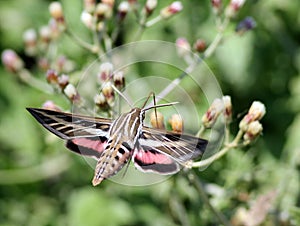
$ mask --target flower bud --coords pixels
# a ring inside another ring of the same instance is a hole
[[[49,69],[46,73],[46,79],[49,84],[57,84],[58,82],[58,74],[55,70],[51,69]]]
[[[232,119],[232,108],[231,97],[229,96],[223,96],[224,109],[224,115],[226,123],[230,123]]]
[[[112,9],[108,4],[102,3],[98,3],[96,6],[95,13],[97,17],[98,22],[99,21],[103,21],[102,20],[110,18],[112,14]]]
[[[70,83],[65,87],[65,89],[63,91],[66,96],[73,102],[76,102],[80,100],[80,96],[75,87]]]
[[[39,33],[41,44],[40,42],[41,46],[42,51],[43,50],[47,49],[51,40],[51,36],[52,36],[50,27],[48,26],[42,26],[39,31]]]
[[[147,0],[145,5],[145,9],[148,17],[149,16],[150,16],[154,10],[157,6],[157,0]]]
[[[206,48],[206,43],[205,41],[201,39],[197,39],[193,46],[196,51],[201,53],[202,51],[203,53]]]
[[[206,128],[211,128],[214,124],[219,116],[222,112],[224,108],[224,104],[222,100],[218,98],[216,99],[215,99],[205,114],[203,115],[202,120],[203,126]]]
[[[115,0],[102,0],[101,2],[108,5],[109,5],[112,9],[115,3]]]
[[[225,13],[227,17],[231,18],[234,17],[241,7],[244,5],[245,1],[246,0],[231,0],[229,4],[226,9]]]
[[[112,105],[114,101],[114,90],[113,90],[111,82],[106,82],[103,87],[102,90],[102,92],[106,99],[109,105]]]
[[[100,82],[104,82],[111,78],[113,70],[113,65],[111,63],[107,62],[100,64],[100,69],[99,78]]]
[[[212,3],[213,10],[215,14],[219,14],[221,12],[222,4],[222,0],[211,0],[211,5]]]
[[[118,9],[118,15],[119,21],[125,20],[123,19],[125,18],[127,14],[130,9],[130,6],[128,2],[127,1],[123,1],[119,4]]]
[[[173,114],[171,118],[169,120],[169,124],[170,124],[173,131],[175,132],[182,133],[183,129],[183,121],[180,115],[178,114]]]
[[[238,23],[238,24],[235,30],[237,33],[241,35],[250,30],[251,30],[256,27],[256,23],[254,19],[251,17],[246,17],[245,19]]]
[[[164,117],[162,113],[158,111],[153,111],[152,113],[151,111],[150,118],[150,122],[152,127],[155,128],[159,129],[163,129],[165,128],[164,121]]]
[[[61,3],[56,1],[52,2],[51,2],[49,6],[49,10],[51,17],[55,19],[57,21],[64,22],[64,15]]]
[[[254,121],[249,124],[247,129],[245,133],[243,139],[244,137],[244,143],[247,144],[254,140],[261,134],[263,129],[262,124],[258,121]]]
[[[116,87],[117,88],[120,90],[125,87],[125,82],[124,73],[123,71],[119,71],[115,73],[114,72],[113,78],[114,84]]]
[[[37,51],[37,35],[35,30],[33,29],[29,29],[25,31],[23,35],[23,39],[25,44],[25,51],[28,56],[32,56],[36,55]]]
[[[39,58],[38,61],[38,66],[42,71],[46,71],[50,68],[50,64],[47,58],[45,57],[41,57],[43,58]]]
[[[60,26],[55,19],[51,18],[53,19],[50,19],[49,23],[49,27],[51,35],[51,39],[55,39],[59,37],[61,33],[61,32],[64,28],[65,27]]]
[[[69,76],[64,74],[62,74],[62,75],[58,77],[58,84],[61,88],[63,91],[64,89],[69,83]]]
[[[103,94],[104,93],[99,93],[101,94],[96,94],[94,98],[94,101],[97,106],[101,109],[104,110],[108,110],[109,108],[109,106],[105,97]]]
[[[16,53],[16,52],[10,49],[7,49],[3,51],[1,56],[2,62],[6,69],[11,72],[15,73],[23,69],[24,65],[23,61],[21,59]]]
[[[84,10],[81,14],[81,18],[80,16],[81,21],[87,28],[92,29],[93,27],[93,18],[92,14],[89,13],[85,11]]]
[[[92,13],[94,10],[96,5],[96,1],[94,0],[84,0],[83,3],[84,7],[84,11],[90,13]]]
[[[61,108],[56,105],[53,101],[49,100],[45,102],[42,106],[43,109],[53,110],[56,111],[62,111]]]
[[[243,131],[247,131],[249,124],[254,121],[259,120],[265,115],[266,111],[265,105],[259,101],[254,101],[251,106],[248,112],[241,121],[239,125],[239,128]]]
[[[191,47],[188,41],[184,38],[178,38],[176,41],[177,52],[180,57],[184,57],[190,54]]]
[[[182,12],[183,7],[181,2],[180,1],[176,1],[172,3],[170,3],[172,4],[166,7],[161,10],[160,14],[162,18],[167,19],[176,14],[180,12],[181,10]]]

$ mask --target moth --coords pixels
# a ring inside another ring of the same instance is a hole
[[[26,108],[39,123],[52,133],[66,141],[66,147],[76,153],[97,159],[97,163],[92,184],[95,186],[99,184],[105,179],[111,177],[121,170],[123,166],[132,161],[137,169],[143,172],[150,172],[167,175],[177,173],[183,165],[190,160],[199,158],[204,152],[208,142],[209,141],[189,135],[152,128],[143,125],[146,111],[157,106],[149,108],[141,108],[135,107],[130,111],[121,115],[114,120],[106,118],[95,117],[79,115],[44,109],[32,108]]]

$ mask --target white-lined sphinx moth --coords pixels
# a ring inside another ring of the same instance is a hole
[[[85,116],[38,108],[26,108],[47,130],[67,141],[66,147],[79,154],[96,158],[98,162],[95,171],[94,177],[92,182],[94,186],[100,184],[102,180],[110,177],[118,172],[131,159],[138,170],[145,172],[153,172],[161,174],[174,174],[180,170],[180,165],[184,165],[187,161],[198,158],[203,154],[207,144],[206,140],[189,135],[151,128],[142,125],[145,115],[145,111],[149,109],[133,108],[130,112],[122,114],[118,118],[114,120],[103,118]]]

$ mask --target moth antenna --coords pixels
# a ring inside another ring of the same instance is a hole
[[[167,106],[172,106],[176,104],[179,104],[179,102],[171,102],[169,103],[156,105],[152,106],[142,109],[143,112],[147,111],[154,108],[166,107]]]
[[[112,87],[115,91],[116,92],[126,101],[131,108],[134,108],[133,104],[132,104],[126,96],[122,93],[112,84]]]

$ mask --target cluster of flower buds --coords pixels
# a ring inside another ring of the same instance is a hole
[[[46,78],[47,82],[63,93],[64,93],[67,98],[73,103],[80,103],[81,99],[79,94],[73,84],[69,83],[69,76],[64,74],[59,75],[57,71],[52,69],[49,69],[46,74]]]
[[[264,104],[258,101],[254,101],[251,106],[248,112],[240,122],[239,126],[240,130],[244,132],[244,139],[245,143],[248,143],[252,141],[261,134],[263,128],[260,122],[259,122],[265,114],[266,113],[266,109]]]
[[[168,6],[164,8],[160,11],[160,15],[163,19],[167,19],[180,12],[181,10],[182,12],[183,7],[182,3],[180,1],[176,1],[172,3]]]
[[[230,123],[232,115],[232,107],[231,100],[230,96],[224,96],[222,99],[218,98],[214,100],[207,111],[203,116],[202,119],[202,123],[204,127],[208,129],[212,127],[216,122],[219,116],[220,116],[223,112],[225,121],[228,125]]]
[[[6,69],[11,72],[16,73],[23,69],[24,67],[24,63],[20,57],[19,57],[15,51],[10,49],[7,49],[3,51],[1,57],[2,62]]]

